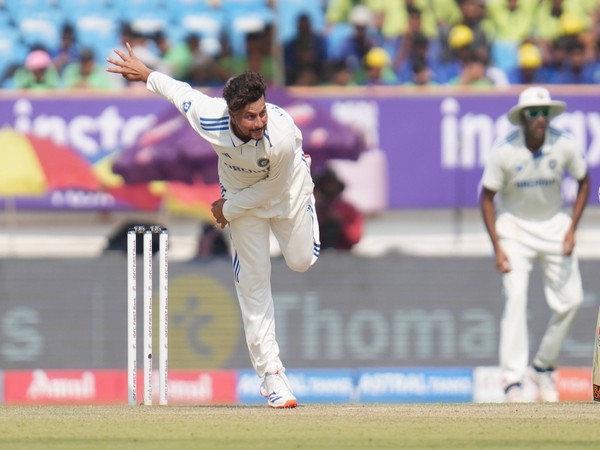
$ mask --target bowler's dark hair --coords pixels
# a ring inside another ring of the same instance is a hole
[[[228,107],[231,112],[238,112],[248,105],[257,101],[262,97],[266,95],[266,84],[262,75],[258,72],[246,71],[241,74],[228,80],[223,90],[223,96],[227,103]]]

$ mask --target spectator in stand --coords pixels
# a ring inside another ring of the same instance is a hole
[[[569,36],[567,44],[567,56],[565,62],[557,73],[553,81],[557,84],[594,84],[594,71],[595,67],[593,63],[586,61],[584,45],[580,40],[578,36]]]
[[[331,0],[328,4],[326,11],[326,19],[330,25],[342,22],[350,22],[350,16],[352,8],[358,5],[363,5],[369,8],[374,16],[372,25],[376,32],[376,45],[384,47],[388,51],[395,53],[394,42],[408,30],[410,20],[408,10],[413,9],[421,10],[423,17],[423,32],[429,39],[438,36],[438,24],[455,24],[461,20],[461,14],[454,0],[346,0]]]
[[[107,74],[103,67],[98,67],[93,50],[84,48],[80,53],[78,61],[69,63],[64,69],[62,76],[62,86],[66,88],[89,89],[110,89],[118,87],[115,81],[115,77],[112,77]]]
[[[595,24],[593,29],[584,28],[584,22],[580,20],[578,16],[569,13],[563,15],[561,18],[561,28],[563,35],[570,36],[577,39],[582,44],[583,52],[583,56],[586,61],[589,62],[593,61],[595,57],[595,42],[599,29],[597,29]],[[596,23],[597,18],[593,20]]]
[[[183,81],[190,81],[193,66],[198,63],[207,62],[213,59],[204,53],[201,48],[201,37],[195,33],[188,34],[183,41],[171,43],[167,37],[160,31],[155,34],[153,38],[162,59],[169,67],[174,77]]]
[[[268,31],[263,29],[258,31],[250,32],[246,35],[245,43],[246,45],[246,53],[242,55],[231,54],[222,56],[219,60],[218,63],[222,77],[226,79],[233,76],[237,76],[247,70],[261,73],[267,82],[272,84],[276,81],[278,74],[277,63],[265,45],[270,39]]]
[[[227,33],[222,33],[219,39],[219,46],[220,48],[218,54],[215,58],[216,67],[217,75],[221,81],[223,85],[227,82],[231,75],[230,64],[233,57],[233,49],[231,44],[230,39]]]
[[[342,198],[345,186],[333,170],[328,169],[314,177],[315,186],[314,190],[321,243],[321,252],[325,249],[349,250],[360,241],[363,233],[364,217],[352,204]]]
[[[453,26],[461,22],[462,18],[462,14],[456,0],[431,0],[427,2],[427,7],[430,8],[434,15],[437,24],[438,30],[448,30]]]
[[[439,65],[436,75],[436,80],[441,84],[445,84],[459,75],[465,62],[472,56],[472,46],[474,38],[474,34],[470,28],[463,24],[458,24],[453,27],[447,35],[447,47],[451,52],[444,57]]]
[[[157,45],[161,52],[164,61],[171,69],[178,79],[189,83],[194,86],[220,86],[226,81],[221,78],[218,72],[216,60],[202,49],[202,37],[196,33],[189,33],[183,42],[178,42],[171,46],[165,44],[166,39],[162,39],[159,33]]]
[[[419,29],[424,35],[430,39],[438,38],[439,28],[437,22],[437,15],[435,9],[435,5],[431,4],[430,0],[403,0],[404,6],[402,10],[403,30],[404,36],[411,28],[415,28],[412,23],[415,19],[414,15],[416,11],[418,11]]]
[[[484,0],[456,0],[462,15],[462,21],[449,29],[444,29],[440,31],[441,58],[443,62],[453,59],[453,49],[449,45],[449,35],[456,27],[456,25],[462,25],[470,29],[472,34],[471,45],[471,50],[478,54],[476,55],[485,60],[489,60],[491,53],[491,36],[493,36],[493,28],[491,23],[484,18],[486,13]]]
[[[285,77],[285,84],[290,85],[299,84],[298,80],[301,74],[312,74],[310,78],[315,78],[314,84],[321,83],[325,77],[325,63],[327,55],[326,42],[324,37],[318,34],[313,31],[310,17],[306,14],[301,14],[297,20],[297,31],[295,37],[284,45]],[[302,84],[307,85],[304,80]]]
[[[143,61],[146,65],[154,70],[160,71],[167,74],[171,75],[171,67],[163,60],[159,50],[154,41],[154,35],[149,36],[136,30],[128,22],[122,22],[120,28],[120,34],[119,38],[121,43],[120,51],[126,52],[126,44],[129,43],[136,53],[139,59]],[[124,78],[123,82],[126,87],[133,89],[143,89],[142,85],[135,83],[131,83]]]
[[[538,0],[488,0],[486,5],[488,16],[494,28],[494,38],[492,42],[492,56],[494,64],[507,72],[514,71],[518,66],[518,60],[517,56],[519,45],[530,37],[533,26],[533,20]]]
[[[581,15],[585,20],[589,20],[588,24],[584,24],[586,31],[580,34],[583,43],[586,50],[586,57],[591,61],[597,59],[596,51],[597,39],[600,34],[600,0],[583,0],[577,3],[580,7],[582,11]]]
[[[295,78],[293,86],[304,87],[308,87],[322,85],[324,81],[318,74],[316,70],[310,67],[302,67],[299,71],[294,78]]]
[[[119,37],[122,46],[125,47],[125,46],[127,42],[131,42],[134,38],[134,32],[130,24],[126,22],[123,22],[120,24]]]
[[[471,28],[463,24],[459,24],[454,26],[448,35],[448,47],[452,50],[454,59],[448,60],[438,66],[437,81],[441,84],[474,84],[479,85],[486,84],[489,80],[492,85],[501,86],[505,86],[509,84],[506,74],[502,70],[490,65],[489,64],[489,55],[483,47],[477,45],[474,40],[474,34]],[[484,74],[483,78],[479,75],[482,63],[483,64]]]
[[[413,69],[415,64],[427,65],[432,68],[435,64],[435,59],[429,57],[428,50],[430,41],[425,35],[420,32],[416,32],[416,33],[405,38],[404,49],[400,51],[405,54],[398,55],[395,64],[395,70],[398,77],[399,81],[403,83],[412,80],[414,71]]]
[[[487,14],[494,28],[494,40],[499,41],[512,43],[517,45],[529,37],[533,26],[533,19],[539,0],[488,0],[486,4]]]
[[[341,54],[352,71],[360,69],[365,56],[370,49],[376,46],[376,40],[368,33],[373,24],[373,15],[369,8],[363,5],[358,5],[353,8],[350,14],[349,21],[353,28],[353,33],[342,43]]]
[[[356,26],[354,16],[361,14],[368,15],[363,11],[368,11],[369,18],[368,25],[371,29],[372,36],[375,40],[374,45],[385,45],[388,41],[392,42],[400,36],[404,31],[402,28],[402,12],[404,0],[331,0],[326,9],[326,19],[328,24],[332,26],[338,23],[348,22]]]
[[[556,0],[539,0],[539,5],[536,11],[534,19],[534,26],[536,35],[541,39],[550,42],[565,33],[564,27],[577,27],[579,32],[590,29],[592,23],[589,18],[584,17],[584,10],[580,5],[584,2],[581,0],[572,1]]]
[[[590,20],[583,16],[582,8],[576,5],[580,0],[568,2],[561,0],[540,0],[534,19],[534,26],[535,34],[546,58],[554,41],[564,35],[575,34],[579,34],[589,31],[591,26]]]
[[[412,79],[413,75],[413,64],[416,62],[425,62],[430,68],[434,69],[439,58],[439,50],[438,39],[430,39],[424,31],[422,25],[422,11],[413,7],[407,7],[407,11],[409,18],[407,31],[400,39],[399,49],[394,59],[394,69],[400,81],[405,82]]]
[[[53,66],[51,58],[48,52],[41,48],[36,48],[29,53],[25,61],[24,66],[16,70],[12,80],[14,88],[20,89],[41,90],[49,90],[58,89],[60,82],[60,77],[55,67]]]
[[[323,84],[333,86],[356,86],[356,84],[353,77],[353,73],[348,66],[344,59],[336,60],[330,63],[328,72],[327,81]]]
[[[480,56],[473,52],[464,61],[459,75],[449,80],[448,84],[458,86],[485,87],[493,86],[494,84],[492,80],[486,76],[486,61]]]
[[[132,37],[130,44],[138,57],[141,60],[149,67],[154,70],[170,75],[172,71],[170,66],[163,59],[155,45],[153,38],[154,36],[140,32],[133,28],[132,33]]]
[[[398,85],[398,79],[391,65],[391,60],[389,55],[382,47],[372,47],[365,56],[362,69],[355,73],[355,79],[357,84],[366,86],[389,85]]]
[[[413,63],[412,68],[412,78],[408,81],[404,82],[404,86],[410,86],[414,87],[419,86],[438,86],[438,83],[434,81],[433,75],[432,71],[425,61],[418,61],[418,60]]]
[[[508,74],[509,83],[514,85],[527,84],[544,84],[546,81],[542,68],[542,56],[541,52],[537,46],[530,42],[526,42],[519,47],[518,54],[518,60],[517,67],[513,68]]]
[[[596,42],[594,49],[595,53],[594,52],[595,57],[592,62],[591,75],[591,82],[594,84],[600,84],[600,36]]]
[[[569,40],[568,36],[561,36],[550,43],[549,52],[544,60],[544,63],[542,68],[543,78],[550,84],[555,83],[558,75],[566,63],[568,54]],[[539,41],[541,46],[546,43]]]
[[[75,29],[68,23],[63,26],[61,33],[61,41],[60,46],[57,50],[49,52],[54,66],[60,75],[63,70],[68,64],[79,61],[80,53],[80,49],[76,40]]]

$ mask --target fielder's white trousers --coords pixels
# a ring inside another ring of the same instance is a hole
[[[244,327],[246,340],[252,364],[258,376],[262,377],[267,373],[271,373],[283,369],[275,334],[274,307],[271,286],[270,232],[272,231],[278,242],[287,265],[294,271],[303,272],[316,262],[319,254],[319,231],[313,196],[294,217],[288,219],[262,218],[250,215],[245,215],[231,221],[230,226],[234,279]]]
[[[567,258],[562,255],[563,239],[571,223],[570,216],[561,213],[551,219],[539,222],[525,221],[509,214],[501,214],[496,223],[496,230],[500,238],[500,244],[507,255],[512,270],[502,276],[503,290],[505,300],[504,311],[500,326],[500,340],[499,357],[505,385],[521,382],[526,374],[529,358],[529,349],[527,319],[527,296],[530,273],[535,263],[539,263],[543,276],[545,300],[553,313],[532,364],[543,369],[556,367],[558,356],[580,306],[583,301],[583,291],[577,256],[573,254]]]

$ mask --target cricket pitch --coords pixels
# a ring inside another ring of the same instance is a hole
[[[600,447],[600,404],[586,403],[528,404],[442,404],[360,405],[353,404],[331,405],[304,405],[288,410],[273,410],[263,406],[152,406],[0,406],[0,449],[20,450],[51,449],[120,449],[166,450],[171,449],[240,449],[244,450],[291,449],[445,449],[596,449]]]

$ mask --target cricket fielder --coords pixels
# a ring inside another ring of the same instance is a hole
[[[546,302],[553,313],[533,362],[532,378],[538,385],[541,401],[557,402],[559,398],[553,375],[561,348],[583,300],[583,292],[578,260],[574,252],[576,229],[586,205],[590,187],[586,164],[580,150],[571,136],[549,125],[549,120],[564,111],[566,103],[552,100],[548,91],[541,87],[529,87],[520,94],[518,104],[507,113],[508,121],[520,127],[498,140],[494,146],[484,171],[482,181],[481,208],[484,222],[492,242],[497,270],[502,274],[503,291],[505,300],[503,317],[500,326],[499,359],[505,385],[506,399],[510,402],[523,401],[521,384],[526,374],[529,357],[527,322],[527,296],[529,277],[533,264],[538,262],[542,270]],[[566,171],[578,181],[578,191],[570,216],[562,211],[561,185]],[[499,199],[496,212],[494,201],[497,192]]]
[[[141,63],[127,43],[128,54],[115,50],[121,60],[109,58],[108,62],[114,65],[107,71],[120,74],[130,81],[144,81],[149,90],[166,98],[184,115],[197,133],[211,144],[218,155],[218,168],[222,197],[212,203],[212,213],[221,228],[229,226],[232,248],[233,274],[251,361],[256,372],[263,380],[260,391],[271,408],[288,408],[298,406],[288,382],[275,336],[274,307],[271,290],[270,231],[276,237],[287,264],[294,271],[303,272],[316,262],[320,249],[318,228],[309,163],[302,150],[302,134],[285,110],[265,101],[266,86],[261,75],[253,72],[247,72],[229,80],[223,90],[223,98],[212,98],[164,74],[153,71]]]

